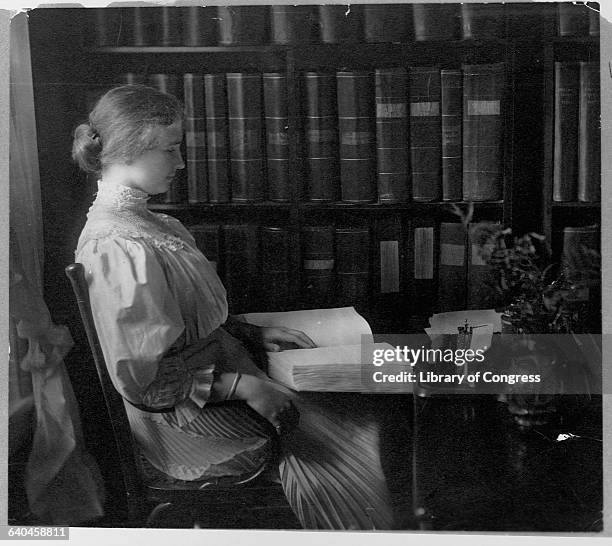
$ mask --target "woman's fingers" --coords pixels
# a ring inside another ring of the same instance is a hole
[[[295,330],[283,328],[282,331],[285,335],[283,337],[283,341],[292,342],[296,344],[301,348],[312,348],[317,347],[313,340],[304,333],[298,330]]]

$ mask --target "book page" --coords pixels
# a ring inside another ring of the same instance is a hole
[[[330,392],[374,392],[387,389],[389,391],[395,387],[406,392],[406,385],[382,385],[380,389],[374,385],[364,384],[362,380],[362,366],[368,366],[368,362],[362,362],[364,355],[371,355],[374,349],[386,350],[394,348],[387,343],[349,345],[290,350],[272,353],[268,353],[268,373],[272,378],[289,387],[301,391]]]
[[[250,313],[241,315],[246,322],[264,327],[281,326],[302,331],[312,339],[318,347],[325,347],[343,345],[361,345],[363,335],[372,336],[371,328],[365,319],[352,307],[341,308],[302,310],[283,312],[257,313]]]

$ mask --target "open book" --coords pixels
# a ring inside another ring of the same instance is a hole
[[[387,343],[372,343],[372,331],[366,320],[351,307],[341,308],[292,311],[288,312],[250,313],[242,316],[245,321],[260,326],[282,326],[302,331],[314,341],[317,347],[312,349],[290,349],[277,352],[269,352],[268,374],[274,379],[297,391],[340,392],[370,392],[382,390],[362,382],[362,369],[365,364],[367,373],[371,367],[367,362],[362,366],[363,354],[371,354],[374,348],[385,349],[393,347]]]

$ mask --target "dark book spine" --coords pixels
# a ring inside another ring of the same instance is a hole
[[[462,35],[463,39],[474,39],[478,40],[497,39],[503,39],[505,36],[505,7],[504,3],[492,4],[466,3],[461,3],[461,19]]]
[[[389,216],[384,218],[377,218],[375,223],[376,235],[376,253],[377,257],[376,272],[376,290],[377,296],[382,296],[401,293],[404,289],[403,285],[406,275],[404,260],[404,239],[400,216]]]
[[[247,224],[228,224],[223,226],[224,274],[224,282],[226,289],[229,309],[232,314],[258,310],[260,285],[259,284],[259,251],[257,229],[255,225]]]
[[[592,252],[599,252],[600,246],[600,230],[598,225],[590,225],[577,227],[569,226],[563,228],[563,239],[562,260],[565,268],[573,272],[574,275],[583,270],[586,263],[593,261],[586,256]]]
[[[264,110],[265,120],[268,184],[268,198],[272,201],[286,202],[291,199],[289,176],[289,150],[287,100],[287,83],[285,74],[279,73],[263,73],[263,80]]]
[[[503,62],[489,65],[463,65],[464,100],[463,104],[463,200],[478,201],[501,200],[503,193],[502,183],[503,177],[503,100],[505,79]]]
[[[406,69],[402,68],[375,69],[376,135],[378,195],[381,202],[406,202],[409,196],[408,139],[408,75]]]
[[[216,45],[217,41],[216,34],[216,7],[189,6],[182,9],[182,35],[183,45],[190,46],[211,46]]]
[[[467,234],[463,224],[442,222],[440,226],[440,246],[438,288],[439,310],[442,312],[466,309],[467,273],[466,262]]]
[[[161,20],[160,8],[156,7],[133,7],[133,27],[132,45],[137,46],[149,46],[156,45],[156,40],[162,37],[157,35],[157,30],[159,29]]]
[[[269,19],[268,6],[217,6],[218,33],[220,45],[260,45],[268,42],[269,28]]]
[[[454,201],[461,200],[463,196],[462,179],[462,104],[463,100],[462,79],[462,74],[460,70],[441,70],[441,111],[442,165],[442,198],[446,201]]]
[[[206,161],[206,134],[204,100],[203,76],[199,74],[184,73],[185,127],[186,157],[188,192],[188,202],[193,203],[202,203],[208,200],[207,168]]]
[[[440,72],[439,67],[411,67],[409,71],[410,103],[410,138],[412,181],[412,198],[417,201],[431,201],[440,200],[442,196],[441,157],[441,127],[440,104],[441,95]]]
[[[408,266],[411,273],[411,281],[410,300],[414,310],[413,314],[428,318],[432,313],[437,311],[437,254],[435,250],[437,246],[437,240],[439,235],[433,220],[424,218],[420,219],[413,218],[410,223],[407,245]]]
[[[341,197],[344,202],[369,202],[376,198],[375,167],[375,117],[373,112],[374,98],[373,73],[366,71],[337,72],[337,90],[340,168],[341,186]]]
[[[234,73],[227,73],[228,110],[231,168],[231,197],[234,202],[251,202],[264,200],[264,170],[262,130],[262,78],[260,74]]]
[[[229,137],[227,113],[227,87],[225,74],[204,74],[207,154],[208,174],[208,193],[209,201],[215,203],[224,203],[230,201],[229,144]]]
[[[587,2],[587,6],[589,6],[588,12],[589,22],[589,36],[600,36],[600,14],[599,3],[595,2]]]
[[[162,92],[170,94],[177,98],[183,97],[183,91],[177,74],[155,73],[148,75],[148,84]],[[162,203],[182,203],[187,201],[188,197],[188,177],[185,169],[181,169],[176,172],[175,177],[169,190],[160,198]],[[186,147],[184,141],[181,147],[181,156],[186,157]]]
[[[571,2],[557,2],[558,16],[558,36],[587,36],[589,33],[589,17],[588,13],[590,10],[585,4],[575,4]]]
[[[336,266],[337,306],[354,306],[358,311],[368,308],[370,272],[369,264],[370,254],[370,234],[368,228],[335,228],[335,254]]]
[[[304,74],[305,94],[305,128],[305,151],[308,176],[306,193],[308,201],[332,201],[339,199],[338,137],[337,128],[336,87],[336,74],[328,73],[308,72]]]
[[[278,44],[299,44],[312,43],[318,41],[318,13],[317,6],[299,5],[272,5],[270,8],[271,26],[270,24],[271,42]]]
[[[456,38],[457,34],[458,5],[446,4],[421,3],[412,5],[413,15],[414,36],[416,41],[443,40],[451,40]]]
[[[220,265],[221,256],[220,251],[220,226],[217,224],[201,224],[188,226],[188,229],[194,238],[197,247],[204,255],[211,264],[220,277],[222,273]]]
[[[580,61],[579,113],[578,184],[578,200],[584,202],[596,202],[600,200],[601,179],[600,162],[601,137],[600,132],[600,72],[599,63]]]
[[[554,147],[553,170],[553,201],[573,201],[577,200],[578,136],[579,89],[579,67],[578,63],[562,62],[555,62],[554,101]]]
[[[131,8],[95,8],[87,11],[92,12],[92,26],[93,46],[106,47],[115,47],[127,45],[131,45],[132,37],[133,13]]]
[[[140,84],[143,85],[147,83],[147,78],[144,74],[129,72],[127,73],[123,73],[118,76],[117,81],[117,85],[136,85]]]
[[[352,43],[360,41],[363,30],[363,18],[362,7],[352,3],[349,10],[349,5],[322,5],[318,6],[319,12],[320,38],[323,43]]]
[[[333,297],[334,293],[334,228],[330,226],[304,226],[301,230],[302,288],[302,308],[322,308],[334,305]]]
[[[270,311],[282,311],[292,307],[291,302],[292,298],[290,292],[289,239],[289,234],[287,229],[279,227],[264,227],[260,228],[260,242],[262,265],[262,282],[261,291],[263,309]]]
[[[495,273],[491,266],[482,258],[480,246],[477,243],[477,237],[476,235],[477,225],[473,224],[469,224],[468,229],[468,261],[467,276],[468,280],[467,287],[467,309],[489,309],[497,307],[500,303],[498,292],[496,286],[496,280]]]
[[[174,6],[166,6],[159,8],[159,12],[161,36],[161,40],[154,45],[169,46],[176,46],[181,44],[182,38],[182,30],[181,26],[182,18],[181,8]]]
[[[370,4],[363,5],[364,33],[364,38],[366,42],[406,42],[411,40],[412,34],[412,13],[408,4],[384,4],[382,5]]]

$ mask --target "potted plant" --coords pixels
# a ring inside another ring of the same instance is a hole
[[[575,334],[593,334],[599,332],[600,308],[597,304],[600,291],[600,256],[597,251],[583,247],[578,248],[559,263],[553,263],[551,250],[544,236],[531,232],[516,236],[511,229],[492,222],[479,222],[470,226],[472,242],[477,245],[481,257],[492,269],[492,291],[495,295],[494,305],[502,310],[503,366],[506,372],[517,374],[540,374],[541,383],[508,386],[507,391],[499,395],[498,399],[506,403],[516,422],[524,428],[548,424],[561,418],[559,393],[566,392],[569,384],[575,392],[577,383],[584,385],[584,356],[575,343]],[[471,202],[465,214],[457,205],[453,205],[453,212],[459,216],[466,229],[472,220],[473,208]],[[579,390],[589,391],[588,386]]]

